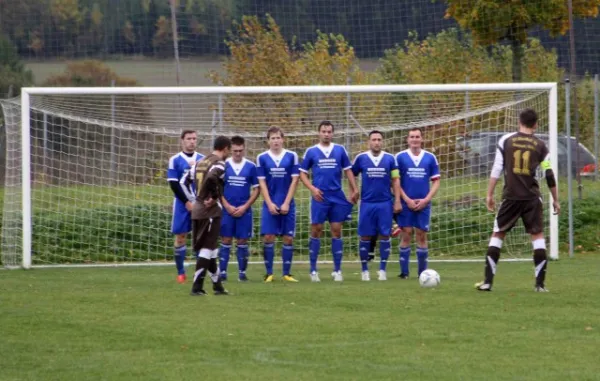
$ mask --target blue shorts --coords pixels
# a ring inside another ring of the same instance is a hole
[[[253,219],[252,208],[250,208],[240,217],[233,217],[224,209],[223,209],[221,225],[221,237],[232,237],[238,239],[250,239],[253,235]]]
[[[402,212],[396,215],[396,221],[399,227],[411,227],[419,229],[423,231],[429,231],[430,218],[431,210],[431,204],[422,210],[416,212],[408,208],[408,206],[402,201]]]
[[[261,218],[261,235],[272,235],[281,236],[285,235],[293,237],[295,236],[296,217],[296,212],[295,203],[291,202],[289,213],[285,215],[272,215],[269,211],[265,203],[263,203]]]
[[[393,203],[389,201],[374,203],[364,202],[360,202],[358,222],[358,233],[360,237],[371,236],[375,236],[379,235],[384,236],[390,236],[393,220]]]
[[[171,232],[174,234],[186,234],[191,232],[191,215],[182,202],[175,198],[173,204],[173,209],[171,227]]]
[[[311,224],[322,224],[326,221],[336,223],[340,223],[351,219],[351,215],[353,204],[348,201],[342,189],[337,191],[327,192],[323,192],[323,201],[319,202],[311,198],[310,211],[310,216]]]

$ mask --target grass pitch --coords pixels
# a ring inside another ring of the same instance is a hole
[[[597,351],[600,346],[600,286],[597,273],[600,261],[597,254],[549,263],[548,295],[532,292],[533,272],[531,263],[500,263],[495,289],[490,293],[475,292],[472,285],[482,277],[482,263],[431,263],[441,273],[442,283],[438,289],[421,289],[414,278],[405,282],[396,278],[397,264],[390,265],[388,282],[361,282],[356,264],[345,264],[343,284],[333,283],[328,276],[330,265],[321,265],[322,284],[310,284],[306,266],[294,265],[300,284],[261,283],[262,265],[250,266],[250,283],[227,282],[230,297],[189,297],[190,284],[176,284],[174,266],[146,268],[37,269],[28,271],[0,271],[0,286],[0,380],[8,380],[250,380],[599,380],[600,374]]]

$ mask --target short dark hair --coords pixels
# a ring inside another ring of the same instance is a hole
[[[245,144],[245,140],[242,136],[236,135],[231,138],[231,143],[232,145],[236,145],[241,146]]]
[[[321,127],[326,126],[331,126],[332,128],[332,132],[336,131],[335,130],[335,128],[332,122],[327,120],[323,120],[319,125],[318,130],[320,133]]]
[[[373,134],[379,134],[383,137],[382,138],[384,137],[382,132],[378,130],[373,130],[369,133],[368,137],[369,135],[369,139]]]
[[[267,131],[267,139],[269,139],[272,134],[279,133],[283,139],[284,135],[283,131],[280,127],[276,126],[271,126]]]
[[[408,133],[416,131],[419,131],[422,138],[423,134],[423,130],[419,127],[414,127],[410,129],[409,128]]]
[[[185,135],[192,134],[196,134],[196,132],[195,130],[191,130],[187,129],[188,130],[182,130],[180,137],[182,140],[187,136]]]
[[[536,124],[538,120],[538,116],[536,112],[532,109],[528,108],[524,110],[519,114],[519,122],[520,124],[529,128],[533,128]]]
[[[228,137],[224,136],[218,136],[215,140],[213,144],[213,149],[216,151],[222,151],[227,148],[231,149],[231,141]]]

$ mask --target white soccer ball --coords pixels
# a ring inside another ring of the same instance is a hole
[[[440,278],[439,273],[432,269],[427,269],[422,272],[419,277],[419,282],[421,286],[421,287],[428,288],[432,288],[438,286],[440,283]]]

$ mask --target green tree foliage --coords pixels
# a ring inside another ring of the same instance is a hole
[[[12,87],[12,95],[17,96],[20,92],[21,87],[33,84],[33,76],[30,70],[25,69],[25,67],[18,56],[16,48],[9,39],[2,35],[0,35],[0,98],[3,98],[7,96],[11,87]]]
[[[527,55],[523,50],[523,45],[527,43],[530,29],[539,26],[549,31],[552,36],[563,35],[569,30],[569,16],[566,0],[546,0],[542,2],[522,0],[443,0],[447,5],[446,18],[454,18],[462,28],[472,31],[475,41],[483,45],[491,45],[504,40],[509,41],[513,50],[512,80],[520,83],[522,79],[522,58]],[[581,18],[598,16],[600,0],[573,0],[573,16]]]

